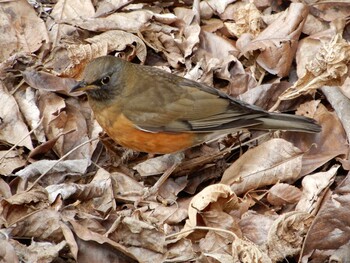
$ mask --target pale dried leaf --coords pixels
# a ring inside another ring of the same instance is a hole
[[[60,225],[60,219],[61,221],[60,213],[51,209],[44,209],[36,212],[35,213],[29,214],[23,219],[18,222],[12,230],[11,233],[12,235],[17,236],[33,238],[37,238],[39,240],[52,240],[56,242],[59,242],[63,240],[63,237]]]
[[[122,30],[131,33],[136,33],[141,30],[143,26],[147,25],[154,16],[153,12],[149,10],[137,10],[126,13],[120,12],[114,13],[108,16],[101,18],[95,18],[91,17],[85,20],[77,19],[66,19],[62,21],[79,27],[87,30],[94,31]]]
[[[19,261],[19,259],[17,255],[18,251],[11,243],[7,240],[0,239],[0,256],[1,262],[6,263],[18,263]]]
[[[97,7],[95,17],[101,17],[109,14],[133,2],[133,0],[109,0],[107,1],[102,1],[97,3]]]
[[[133,47],[134,51],[133,52],[141,62],[141,63],[145,63],[147,53],[146,46],[142,40],[138,37],[130,33],[119,30],[113,30],[106,32],[92,38],[85,39],[85,41],[91,44],[91,46],[99,46],[98,50],[104,50],[108,53],[115,51],[121,52],[128,47]],[[73,59],[73,54],[69,57]]]
[[[132,50],[128,56],[130,56],[130,61],[135,55],[142,63],[145,61],[147,53],[146,46],[140,38],[130,33],[119,30],[111,30],[84,40],[89,44],[68,44],[58,49],[54,50],[46,64],[46,67],[54,68],[55,73],[65,77],[76,77],[80,78],[83,69],[88,62],[94,58],[107,55],[108,53],[116,51],[121,52],[130,47]],[[64,89],[69,92],[72,86],[69,86]]]
[[[201,1],[200,4],[200,13],[203,14],[207,14],[206,16],[208,19],[208,14],[214,14],[214,13],[218,14],[222,14],[225,10],[228,5],[236,1],[234,0],[223,0],[219,1],[213,0],[207,0],[205,1]]]
[[[293,211],[282,215],[275,221],[270,230],[267,243],[268,254],[273,262],[277,262],[286,258],[287,257],[296,255],[300,253],[304,238],[311,225],[313,218],[310,214],[302,212]]]
[[[278,206],[282,206],[284,205],[297,203],[300,200],[302,193],[297,187],[288,184],[278,183],[270,188],[267,197],[268,202],[273,205]]]
[[[260,263],[262,262],[271,263],[273,262],[265,252],[252,242],[236,238],[233,243],[232,246],[232,253],[234,256],[234,262],[251,263],[249,262],[256,263]]]
[[[26,69],[26,70],[22,72],[23,77],[26,82],[32,87],[36,89],[40,89],[43,90],[56,92],[65,94],[67,95],[75,84],[77,83],[74,79],[58,77],[48,73],[47,72],[37,71],[33,69],[29,68]]]
[[[268,185],[274,184],[280,181],[285,182],[292,182],[298,179],[301,169],[303,153],[299,148],[293,146],[293,144],[282,139],[273,139],[249,150],[230,166],[224,173],[221,182],[230,185],[232,190],[238,195],[254,189]]]
[[[27,166],[23,169],[15,173],[17,177],[18,176],[25,180],[29,179],[42,174],[46,171],[48,176],[53,173],[70,174],[76,174],[80,175],[84,174],[89,164],[89,160],[85,159],[78,160],[68,160],[64,161],[48,160],[41,160],[31,164]]]
[[[106,190],[110,187],[110,181],[99,181],[97,182],[91,182],[93,183],[83,185],[71,183],[67,184],[58,184],[47,186],[46,189],[49,194],[49,199],[50,203],[53,203],[59,194],[64,200],[71,198],[75,200],[87,201],[97,197],[101,197]]]
[[[92,252],[96,253],[104,247],[109,248],[110,253],[107,253],[107,255],[111,254],[115,258],[121,258],[122,262],[131,260],[135,258],[124,245],[122,245],[112,240],[111,239],[100,234],[92,231],[86,228],[72,220],[69,221],[73,228],[73,232],[79,237],[78,242],[78,247],[84,246],[79,249],[79,253],[78,255],[79,261],[83,259],[83,258],[88,259],[95,258],[94,253],[89,253],[89,248],[88,250],[82,249],[88,244],[82,245],[79,239],[86,241],[94,241],[93,243],[100,244],[96,247],[100,249],[97,250],[92,248]],[[86,248],[90,247],[88,245]],[[104,254],[100,255],[101,256]],[[97,262],[99,261],[94,261]]]
[[[244,214],[239,223],[239,225],[242,231],[242,235],[252,242],[254,242],[256,245],[263,246],[267,241],[269,231],[273,223],[278,216],[276,215],[263,214],[259,214],[256,212],[250,210]]]
[[[230,33],[235,36],[239,38],[242,34],[246,33],[250,33],[253,37],[255,37],[260,33],[261,27],[261,14],[260,12],[253,3],[249,3],[239,8],[235,11],[233,19],[236,21],[234,23],[230,22],[225,22],[224,24]]]
[[[21,156],[20,152],[16,150],[13,150],[9,152],[7,151],[0,151],[0,174],[5,175],[7,175],[11,174],[14,170],[19,168],[25,165],[26,161],[23,156]]]
[[[23,262],[32,262],[49,263],[55,260],[58,256],[60,251],[65,247],[67,243],[64,241],[62,241],[57,244],[46,242],[38,242],[32,241],[32,243],[28,247],[20,243],[17,243],[13,244],[18,254],[22,261]],[[9,261],[7,262],[11,262],[13,261]]]
[[[322,127],[322,131],[317,134],[303,134],[292,132],[286,132],[283,136],[283,138],[292,143],[301,150],[305,152],[302,162],[302,168],[300,173],[300,177],[310,173],[329,161],[338,156],[346,158],[349,150],[347,144],[348,144],[345,132],[339,120],[335,114],[328,111],[326,107],[318,103],[318,107],[313,117]],[[310,113],[315,109],[311,102],[310,109]]]
[[[170,225],[177,224],[185,220],[188,216],[188,207],[190,202],[190,198],[181,198],[177,200],[176,199],[176,204],[169,206],[164,206],[163,204],[155,203],[150,203],[149,206],[151,210],[145,213],[145,217],[151,216],[157,219],[158,222],[164,222]]]
[[[350,102],[348,98],[336,87],[323,86],[321,89],[323,93],[326,97],[329,103],[330,103],[337,114],[337,116],[340,120],[343,127],[346,133],[348,141],[350,141],[350,120],[349,122],[350,116],[349,117],[350,111]]]
[[[338,85],[342,83],[344,78],[348,72],[348,67],[347,65],[350,60],[350,45],[342,37],[339,33],[333,37],[331,41],[327,43],[323,43],[314,57],[306,66],[306,74],[298,80],[295,84],[280,95],[279,100],[289,100],[299,96],[312,93],[317,89],[325,85]]]
[[[272,74],[275,74],[281,77],[287,76],[289,72],[298,44],[298,40],[308,13],[308,9],[307,6],[301,3],[292,3],[286,11],[281,15],[270,25],[256,38],[241,50],[242,54],[256,50],[260,50],[261,52],[256,61],[264,69]]]
[[[348,260],[349,244],[350,228],[349,230],[350,220],[350,212],[349,205],[350,199],[349,182],[350,184],[349,176],[347,176],[333,192],[328,190],[321,207],[317,214],[305,240],[304,248],[301,254],[301,262],[305,263],[315,259],[315,262],[323,262],[329,260],[332,255],[341,259],[339,262],[345,262]]]
[[[18,144],[18,146],[24,146],[29,149],[33,149],[32,143],[31,139],[29,135],[29,131],[23,120],[16,101],[12,95],[6,91],[5,87],[0,82],[0,105],[6,105],[6,107],[0,107],[0,114],[1,118],[0,129],[0,140],[5,141],[11,144]]]
[[[75,34],[78,28],[63,22],[66,20],[72,19],[74,18],[80,21],[84,21],[94,16],[95,12],[94,8],[90,0],[72,1],[58,0],[51,12],[49,17],[46,22],[47,26],[49,29],[50,39],[55,47],[59,44],[62,38],[67,38]]]
[[[228,221],[227,213],[234,209],[237,206],[238,200],[234,193],[231,190],[229,186],[222,184],[213,184],[215,185],[210,185],[204,189],[199,193],[192,199],[188,209],[188,213],[189,217],[182,231],[185,231],[191,229],[199,224],[203,219],[199,220],[201,219],[203,211],[204,213],[209,206],[214,214],[224,216]],[[216,221],[214,216],[213,221],[208,219],[213,218],[211,217],[210,213],[202,216],[207,219],[207,223],[220,225],[220,219]],[[228,223],[227,225],[230,229],[233,226]],[[186,236],[190,233],[185,233],[181,236]],[[228,222],[221,222],[222,223],[226,223]]]
[[[0,31],[2,32],[0,36],[0,61],[3,61],[15,53],[23,52],[28,53],[33,53],[39,49],[44,42],[49,43],[48,34],[44,22],[39,18],[34,10],[26,0],[19,0],[17,1],[2,1],[0,5]]]
[[[20,205],[34,203],[42,202],[46,202],[48,199],[48,193],[45,189],[41,188],[37,189],[34,189],[27,192],[20,192],[8,198],[3,200],[2,202],[5,202],[12,205]]]
[[[29,87],[24,90],[20,90],[15,93],[14,96],[18,104],[19,108],[25,119],[31,129],[34,129],[34,134],[37,140],[41,143],[45,142],[46,140],[43,126],[41,122],[40,113],[37,103],[36,95],[33,89]]]
[[[321,20],[309,13],[306,19],[303,29],[303,33],[310,36],[323,31],[329,29],[329,24]]]
[[[316,213],[323,199],[322,200],[324,193],[334,181],[338,170],[341,165],[334,165],[332,168],[325,172],[321,172],[310,175],[304,177],[302,181],[302,186],[303,186],[301,199],[298,203],[296,207],[296,211],[301,211],[309,213]]]

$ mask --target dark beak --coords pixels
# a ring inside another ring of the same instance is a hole
[[[85,81],[81,81],[79,82],[74,86],[73,87],[70,91],[72,94],[72,92],[85,91],[86,87],[87,87],[87,83]]]

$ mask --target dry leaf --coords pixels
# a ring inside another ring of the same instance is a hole
[[[296,210],[314,214],[318,211],[319,206],[323,200],[323,196],[325,191],[333,184],[334,180],[340,165],[334,165],[332,168],[325,172],[321,172],[310,175],[304,177],[302,181],[302,186],[303,186],[301,198],[297,205]]]
[[[306,74],[298,80],[295,84],[280,95],[279,100],[289,100],[305,94],[310,94],[322,86],[327,85],[331,86],[334,85],[338,85],[343,82],[343,78],[347,75],[348,69],[347,65],[350,60],[350,45],[342,37],[339,33],[334,36],[330,42],[322,44],[314,58],[306,66]]]
[[[48,34],[44,22],[37,16],[34,10],[26,0],[18,0],[16,1],[2,1],[0,5],[0,18],[1,22],[0,29],[1,33],[0,40],[0,61],[2,62],[13,54],[22,52],[27,53],[33,53],[39,49],[43,44],[43,42],[49,43]]]
[[[260,50],[261,52],[256,61],[261,67],[272,74],[275,74],[281,77],[288,75],[298,44],[299,37],[306,19],[308,12],[307,6],[301,3],[292,3],[286,11],[281,15],[256,38],[240,51],[244,54],[256,50]]]
[[[349,240],[350,230],[349,232],[350,219],[349,200],[350,202],[349,185],[349,176],[347,176],[339,185],[334,192],[328,191],[326,195],[319,211],[306,237],[304,248],[301,255],[301,262],[309,262],[313,260],[320,262],[330,259],[331,256],[334,256],[335,260],[338,258],[341,261],[345,262],[349,259],[348,255],[349,249]]]
[[[224,24],[230,33],[235,36],[239,38],[242,34],[246,33],[250,33],[253,37],[255,37],[260,33],[261,25],[261,14],[260,12],[253,3],[249,3],[239,8],[235,11],[233,19],[236,21],[234,23],[230,22],[225,22]]]
[[[303,154],[303,152],[292,144],[282,139],[273,139],[249,150],[244,154],[226,170],[220,182],[230,185],[232,190],[238,195],[247,192],[247,191],[268,185],[274,184],[280,181],[285,182],[292,182],[298,179],[300,174]]]
[[[37,242],[33,241],[28,247],[18,242],[13,242],[10,243],[12,243],[16,250],[16,251],[23,262],[34,262],[47,263],[51,262],[57,258],[59,254],[60,251],[64,249],[67,244],[65,241],[62,241],[57,244],[52,243],[48,242]],[[8,262],[16,262],[14,261],[5,261]]]
[[[19,151],[14,150],[12,151],[0,151],[0,174],[7,175],[11,174],[14,170],[19,168],[25,165],[26,161]]]
[[[303,134],[292,132],[287,132],[283,134],[283,138],[290,142],[303,151],[305,151],[302,161],[302,167],[300,175],[303,176],[312,172],[337,156],[346,157],[348,154],[347,138],[343,128],[339,120],[334,113],[328,111],[322,104],[318,104],[318,108],[312,117],[322,126],[322,131],[317,134]],[[312,103],[309,108],[310,112],[314,111]]]
[[[273,186],[272,186],[268,193],[267,198],[268,202],[273,205],[278,206],[282,206],[284,205],[297,203],[300,199],[302,194],[300,190],[296,187],[291,185],[279,183]]]
[[[209,226],[215,226],[223,228],[232,230],[233,224],[230,217],[227,213],[234,209],[238,202],[237,198],[227,185],[219,184],[215,184],[209,186],[204,189],[199,193],[192,199],[188,209],[188,219],[182,231],[185,233],[180,236],[186,236],[190,233],[186,233],[186,231],[192,229],[197,226],[203,224]],[[207,209],[212,209],[210,210],[206,212]],[[220,216],[220,219],[217,217]]]
[[[311,225],[313,218],[310,214],[302,212],[289,212],[279,217],[273,224],[270,230],[268,240],[267,242],[268,254],[270,258],[273,262],[277,262],[284,259],[289,256],[293,256],[298,254],[301,250],[304,238]]]
[[[6,105],[6,107],[1,107],[0,110],[1,121],[0,126],[0,140],[5,141],[12,144],[20,146],[24,146],[29,149],[33,149],[31,138],[30,140],[29,131],[23,120],[16,101],[13,96],[6,91],[4,86],[0,83],[0,105]]]
[[[67,24],[69,23],[64,23],[64,20],[73,19],[73,18],[77,19],[82,20],[88,19],[94,16],[95,12],[91,0],[73,1],[58,0],[51,12],[49,17],[46,22],[47,28],[49,28],[50,39],[54,47],[55,47],[60,43],[63,38],[68,38],[77,33],[77,28],[72,25]]]

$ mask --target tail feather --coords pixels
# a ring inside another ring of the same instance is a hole
[[[254,129],[271,130],[280,130],[297,131],[313,133],[321,132],[321,126],[317,124],[315,120],[307,117],[295,115],[276,113],[270,113],[269,116],[259,118],[263,123],[260,125],[254,127]]]

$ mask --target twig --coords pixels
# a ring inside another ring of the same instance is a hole
[[[37,125],[27,134],[22,138],[7,151],[0,159],[0,164],[8,153],[9,154],[13,149],[14,149],[23,141],[29,136],[40,126],[43,119],[43,116],[39,121]]]
[[[64,155],[59,159],[50,167],[41,175],[37,178],[34,182],[26,191],[30,191],[45,175],[61,161],[75,151],[79,148],[85,145],[86,144],[98,139],[98,137],[96,137],[82,143],[75,147]]]

